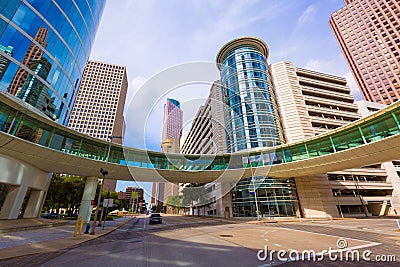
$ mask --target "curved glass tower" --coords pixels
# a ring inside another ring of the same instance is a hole
[[[225,104],[225,114],[228,119],[226,123],[228,135],[228,150],[232,152],[259,147],[269,147],[278,145],[282,143],[283,138],[279,120],[278,111],[270,78],[267,61],[268,55],[268,47],[262,40],[252,37],[242,37],[231,41],[221,48],[217,56],[217,63],[221,73],[221,81],[223,89]]]
[[[225,121],[227,132],[227,143],[229,152],[235,152],[243,150],[249,150],[259,147],[271,147],[284,143],[283,132],[281,127],[278,109],[267,63],[268,53],[268,48],[265,42],[255,37],[242,37],[230,41],[221,48],[216,59],[220,71],[224,102]],[[278,180],[263,176],[256,176],[242,180],[235,185],[232,190],[232,197],[233,215],[239,217],[249,217],[258,215],[265,216],[295,216],[299,208],[294,179]]]
[[[60,0],[8,0],[0,3],[0,88],[29,103],[50,118],[66,125],[76,95],[86,62],[89,57],[91,49],[105,4],[105,0],[72,0],[68,1]]]

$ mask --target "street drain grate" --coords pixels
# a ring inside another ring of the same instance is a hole
[[[222,237],[233,237],[233,235],[221,234],[223,235],[219,235]]]

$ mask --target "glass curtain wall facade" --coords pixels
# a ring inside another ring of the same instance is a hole
[[[221,48],[217,56],[217,63],[220,71],[224,102],[224,110],[226,121],[228,152],[234,152],[253,149],[259,147],[272,147],[282,144],[284,140],[272,83],[267,62],[268,54],[268,48],[264,41],[253,37],[242,37],[231,41]],[[256,209],[256,200],[258,205],[258,209],[261,216],[295,216],[298,209],[298,202],[293,178],[285,182],[261,176],[262,177],[250,177],[237,183],[232,190],[232,207],[234,216],[243,217],[257,216]]]
[[[0,47],[5,49],[0,49],[0,88],[26,101],[53,120],[65,125],[69,118],[86,62],[89,57],[91,49],[105,4],[105,0],[73,0],[69,1],[57,0],[9,0],[0,2]]]
[[[240,43],[229,49],[224,54],[219,60],[221,76],[221,82],[223,86],[223,92],[225,103],[225,115],[231,119],[225,121],[228,134],[228,152],[234,152],[259,147],[270,147],[280,145],[282,138],[278,114],[274,95],[270,81],[267,62],[268,51],[265,44],[264,51],[250,42],[246,43]]]

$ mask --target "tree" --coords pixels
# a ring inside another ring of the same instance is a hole
[[[79,208],[82,198],[85,184],[86,180],[85,178],[77,176],[67,176],[66,178],[65,176],[63,183],[62,183],[64,195],[63,198],[63,207],[67,209],[67,214],[71,217],[74,211],[74,210]]]
[[[199,213],[199,208],[208,205],[208,198],[206,198],[207,193],[205,189],[204,184],[200,184],[192,183],[186,186],[185,186],[183,190],[182,191],[182,206],[187,207],[191,207],[193,208],[192,215],[194,215],[194,209],[198,208],[198,215]]]
[[[47,193],[47,194],[43,209],[48,211],[54,209],[58,210],[62,197],[63,193],[62,192],[62,187],[63,179],[60,175],[53,174]]]
[[[174,209],[176,209],[178,213],[182,207],[182,197],[176,195],[172,195],[167,198],[166,204]]]
[[[58,174],[53,174],[49,187],[43,210],[55,210],[59,211],[60,208],[65,208],[68,215],[72,215],[73,211],[79,208],[81,202],[86,180],[84,177],[76,176],[66,176]]]

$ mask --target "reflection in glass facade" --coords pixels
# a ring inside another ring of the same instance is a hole
[[[279,115],[267,62],[268,54],[268,47],[261,39],[250,37],[244,37],[233,40],[222,47],[217,56],[217,63],[220,70],[221,80],[225,106],[224,110],[226,121],[228,152],[234,152],[252,149],[259,147],[272,147],[282,144],[283,136],[280,124]],[[255,188],[251,177],[236,184],[232,190],[233,216],[257,216],[255,210],[257,194],[269,194],[273,191],[277,198],[263,197],[257,200],[260,214],[268,214],[279,216],[295,216],[298,203],[293,179],[288,179],[287,185],[278,180],[259,177],[264,181],[258,184],[259,189]],[[282,190],[269,189],[280,186]]]
[[[68,1],[60,0],[9,0],[0,2],[0,88],[31,104],[50,118],[62,124],[66,124],[76,95],[85,64],[89,56],[94,39],[105,4],[105,0],[72,0]]]

